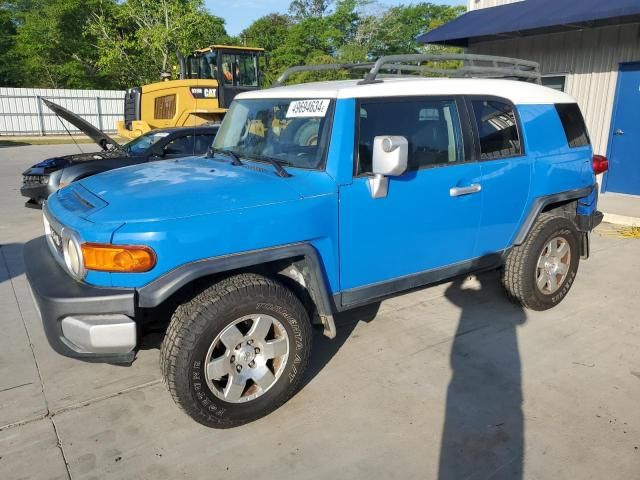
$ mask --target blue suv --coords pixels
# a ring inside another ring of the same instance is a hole
[[[207,156],[130,166],[78,181],[52,195],[43,210],[45,234],[25,246],[26,271],[51,346],[61,354],[89,361],[131,363],[148,324],[168,309],[171,317],[161,348],[161,370],[170,393],[184,411],[203,425],[222,428],[249,422],[282,405],[299,387],[310,355],[313,326],[335,337],[333,314],[449,278],[486,269],[502,269],[504,286],[512,299],[533,310],[550,309],[566,296],[576,277],[579,261],[589,256],[589,233],[603,218],[597,210],[596,174],[606,169],[606,158],[593,156],[583,118],[573,97],[532,83],[488,78],[374,78],[286,86],[241,94],[234,101]]]

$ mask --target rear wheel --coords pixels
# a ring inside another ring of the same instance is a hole
[[[558,304],[568,294],[577,273],[579,262],[579,237],[575,227],[571,221],[563,217],[540,215],[524,243],[513,248],[506,259],[502,282],[510,296],[525,307],[535,310],[546,310]]]
[[[265,415],[281,405],[293,395],[303,377],[311,347],[311,327],[306,310],[296,296],[280,283],[262,276],[251,274],[240,274],[215,284],[178,308],[173,317],[161,349],[161,364],[164,380],[177,404],[195,420],[210,427],[225,428],[249,422]]]

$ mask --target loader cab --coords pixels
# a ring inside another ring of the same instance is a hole
[[[228,108],[237,94],[260,88],[259,56],[265,52],[261,48],[222,46],[213,45],[197,51],[187,57],[185,65],[184,79],[214,80],[218,82],[218,92],[219,104],[221,108]]]
[[[119,136],[130,139],[136,138],[154,129],[201,125],[205,123],[220,123],[236,95],[260,88],[260,80],[259,57],[264,53],[264,49],[249,47],[213,45],[196,51],[185,58],[179,55],[180,67],[179,78],[171,80],[165,77],[162,81],[128,89],[124,101],[124,118],[116,123]]]

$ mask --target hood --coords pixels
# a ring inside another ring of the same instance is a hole
[[[42,100],[48,108],[61,118],[67,121],[77,128],[89,137],[104,150],[119,149],[120,145],[110,137],[87,121],[76,114],[42,97]]]
[[[254,165],[234,166],[227,161],[201,157],[193,157],[176,161],[152,162],[108,171],[77,182],[108,205],[104,208],[87,212],[86,217],[93,222],[139,222],[181,218],[279,203],[295,200],[301,197],[290,178],[283,178],[276,176],[271,166],[258,167]]]

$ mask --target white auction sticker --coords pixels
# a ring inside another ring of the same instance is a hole
[[[302,100],[292,101],[289,106],[286,116],[286,118],[294,118],[317,117],[325,117],[330,104],[330,99],[311,99],[309,100]]]

